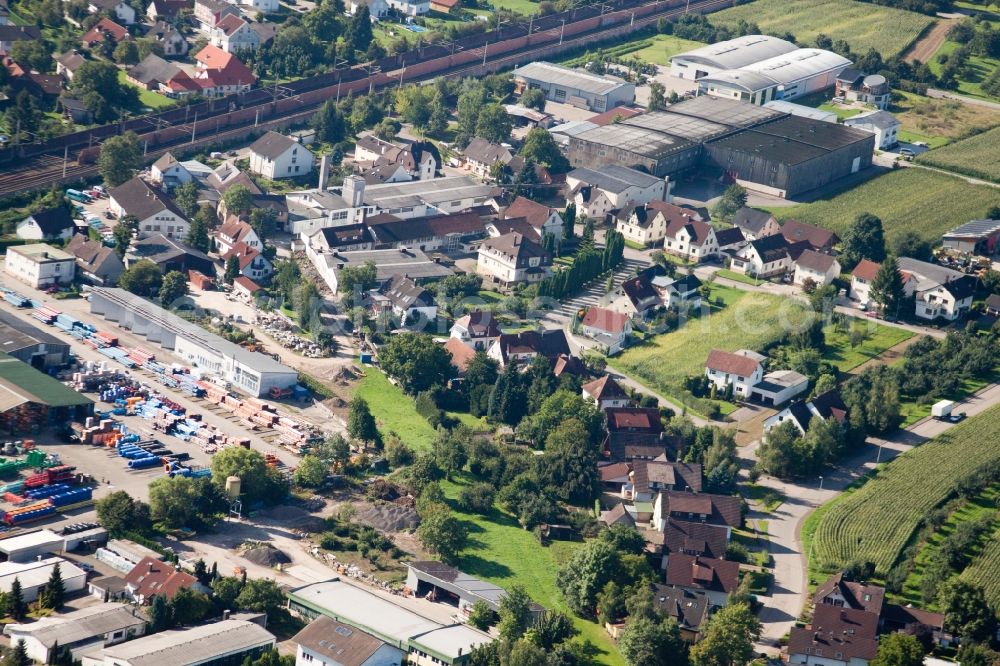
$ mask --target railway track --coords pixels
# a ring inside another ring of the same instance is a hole
[[[496,72],[529,60],[532,55],[548,53],[555,47],[565,50],[584,47],[591,43],[602,40],[602,36],[621,31],[625,24],[617,23],[567,37],[557,43],[547,41],[491,56],[488,46],[473,50],[469,53],[486,51],[484,59],[426,74],[406,76],[406,67],[347,82],[345,88],[355,90],[368,88],[379,90],[406,83],[415,83],[443,76],[451,78],[481,73],[484,69]],[[49,188],[54,184],[70,183],[96,176],[99,172],[95,164],[78,163],[82,150],[68,150],[65,161],[62,155],[44,154],[23,160],[17,169],[0,171],[0,197]],[[145,153],[145,162],[150,163],[167,152],[179,148],[192,149],[237,137],[251,127],[268,128],[307,119],[330,95],[307,103],[295,95],[300,102],[299,106],[282,112],[279,117],[271,117],[263,121],[250,120],[220,128],[222,114],[215,116],[216,132],[200,136],[192,141],[184,138],[160,143]],[[684,6],[671,6],[669,2],[648,3],[632,10],[632,20],[626,25],[629,31],[641,29],[663,18],[675,17],[690,12],[706,13],[733,5],[733,0],[703,0]],[[663,4],[663,8],[636,19],[635,13],[645,6]],[[244,107],[244,110],[268,110],[276,102],[267,101]],[[560,32],[560,28],[548,28],[531,34],[552,36]],[[184,136],[191,128],[191,123],[179,123],[175,128],[185,128]],[[202,123],[210,126],[212,117]]]

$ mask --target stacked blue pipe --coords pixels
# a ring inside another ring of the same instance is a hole
[[[32,499],[45,499],[74,489],[73,487],[67,484],[54,484],[54,485],[31,489],[21,494],[25,497]]]
[[[55,495],[49,498],[50,501],[54,507],[66,506],[92,499],[92,488],[86,487],[76,489],[63,493]]]
[[[129,461],[128,466],[131,469],[139,469],[151,467],[161,464],[161,459],[158,457],[150,456],[148,457],[133,459]]]

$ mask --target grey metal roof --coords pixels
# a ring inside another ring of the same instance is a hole
[[[799,164],[822,156],[830,152],[857,142],[872,139],[870,133],[836,124],[793,116],[788,116],[779,120],[709,142],[709,147],[721,147],[739,151],[765,154],[768,159],[787,164]]]
[[[943,285],[949,282],[963,278],[964,274],[940,265],[900,256],[897,261],[900,271],[912,274],[918,279],[917,290],[921,291],[932,288],[937,285]]]
[[[764,107],[781,112],[822,121],[833,122],[837,122],[837,116],[834,112],[823,111],[817,108],[811,107],[782,100],[772,100],[765,103]]]
[[[651,187],[662,179],[643,172],[619,165],[607,165],[594,169],[584,167],[578,168],[567,174],[567,178],[572,178],[611,192],[620,193],[633,186],[642,188]]]
[[[479,183],[466,176],[457,176],[405,182],[370,185],[365,188],[364,199],[366,204],[386,208],[393,208],[419,205],[425,202],[433,205],[455,199],[487,197],[492,196],[495,190],[492,186]]]
[[[585,70],[569,68],[546,62],[533,62],[517,68],[512,72],[515,78],[529,79],[558,85],[596,95],[605,95],[621,87],[633,85],[616,78],[593,74]]]
[[[737,88],[752,93],[781,85],[779,81],[765,74],[747,70],[725,70],[699,79],[699,85],[708,87],[712,84]]]
[[[92,293],[148,320],[173,333],[220,355],[233,358],[243,365],[254,369],[263,374],[297,374],[296,370],[279,362],[264,354],[249,351],[136,295],[119,288],[94,287]]]
[[[28,625],[8,625],[7,631],[8,635],[15,633],[20,636],[28,635],[36,639],[49,649],[57,643],[63,646],[68,646],[120,630],[146,624],[146,618],[128,605],[117,603],[104,603],[98,605],[80,609],[52,617],[47,617]]]
[[[754,71],[768,76],[783,84],[790,84],[829,71],[840,71],[852,64],[850,60],[834,52],[822,49],[810,48],[803,48],[742,67],[743,71]]]
[[[633,127],[622,124],[612,124],[605,126],[599,126],[575,135],[576,139],[617,149],[631,152],[651,158],[658,159],[671,153],[691,147],[693,144],[683,139],[642,127]]]
[[[944,238],[955,237],[967,237],[972,236],[987,237],[997,232],[1000,228],[1000,220],[985,219],[969,221],[950,231],[943,235]]]
[[[412,279],[425,279],[445,277],[453,273],[450,269],[429,259],[423,251],[416,249],[384,249],[380,250],[362,250],[321,255],[330,265],[360,266],[371,260],[377,267],[377,280],[384,281],[396,274],[404,275]]]
[[[869,126],[884,130],[900,126],[901,122],[890,112],[880,110],[846,119],[843,124],[851,127],[858,126]]]
[[[0,310],[0,351],[9,353],[42,343],[59,347],[68,347],[67,343],[46,331],[14,316],[5,310]]]
[[[756,105],[744,103],[736,100],[719,98],[708,96],[700,96],[669,106],[670,113],[687,115],[709,121],[736,127],[749,127],[784,116],[784,113]]]
[[[729,132],[732,128],[727,125],[696,117],[673,113],[668,110],[663,112],[652,112],[640,115],[624,120],[619,124],[635,127],[644,127],[685,139],[689,141],[699,141],[714,137]]]
[[[455,659],[471,652],[473,648],[492,642],[493,638],[488,634],[465,624],[458,624],[436,629],[410,639],[410,643],[423,648],[427,651],[441,655],[449,659]]]
[[[210,624],[193,627],[189,629],[163,632],[154,635],[143,637],[104,649],[104,655],[120,662],[126,662],[132,666],[184,666],[206,662],[217,657],[259,647],[274,646],[275,637],[256,623],[230,619]]]
[[[671,60],[686,61],[703,64],[722,69],[731,69],[738,68],[776,56],[795,51],[798,47],[791,42],[767,35],[746,35],[699,48],[673,56]]]

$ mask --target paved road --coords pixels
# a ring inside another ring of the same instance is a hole
[[[969,105],[985,107],[1000,110],[1000,103],[997,103],[961,95],[947,91],[930,88],[926,91],[928,97],[943,99],[952,99]]]
[[[777,653],[777,640],[789,631],[807,604],[808,598],[807,561],[802,551],[801,532],[804,521],[815,508],[835,497],[854,480],[875,468],[877,461],[887,462],[903,452],[951,428],[952,424],[927,418],[885,439],[871,438],[863,451],[819,479],[806,483],[787,483],[768,477],[762,477],[758,483],[783,493],[787,499],[774,513],[764,515],[751,513],[749,519],[768,519],[774,570],[774,582],[771,596],[763,598],[765,605],[759,616],[764,626],[758,649],[762,652]],[[1000,403],[1000,384],[992,384],[960,404],[959,409],[972,417]],[[746,467],[755,459],[755,445],[740,450]]]

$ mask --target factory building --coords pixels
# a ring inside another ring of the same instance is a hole
[[[515,69],[513,73],[517,94],[531,88],[541,89],[548,100],[568,104],[600,113],[621,106],[632,104],[635,98],[635,85],[615,77],[597,75],[582,69],[570,68],[546,62],[533,62]]]
[[[743,68],[748,65],[792,52],[799,49],[794,43],[767,35],[747,35],[702,47],[670,57],[671,75],[679,78],[694,81],[721,71]]]
[[[22,588],[22,596],[24,601],[30,603],[37,599],[42,588],[47,584],[56,565],[60,566],[65,592],[69,595],[82,590],[86,587],[87,572],[77,566],[71,562],[60,557],[45,557],[25,562],[6,562],[0,563],[0,591],[10,593],[14,581],[18,580]]]
[[[296,385],[298,378],[298,372],[264,354],[249,351],[140,297],[118,288],[94,288],[91,293],[91,312],[99,315],[174,352],[195,367],[222,378],[238,389],[255,397],[267,396],[272,388],[285,389]]]
[[[850,127],[793,116],[784,118],[708,142],[705,146],[704,166],[722,170],[727,180],[738,182],[749,189],[782,197],[790,197],[827,184],[871,166],[875,140],[874,135]]]
[[[93,414],[93,401],[26,363],[0,351],[0,433],[29,433],[47,425],[61,424],[65,425],[72,421],[82,421]]]
[[[39,370],[65,365],[69,361],[70,347],[68,343],[6,311],[0,311],[0,350],[21,361]]]
[[[773,100],[792,100],[834,86],[838,75],[851,65],[851,61],[836,53],[822,49],[809,48],[797,50],[738,68],[719,71],[699,79],[699,93],[761,105]]]
[[[63,549],[64,543],[63,537],[48,529],[43,529],[36,531],[17,535],[0,540],[0,553],[6,561],[19,563],[30,562],[48,555],[60,553]]]

